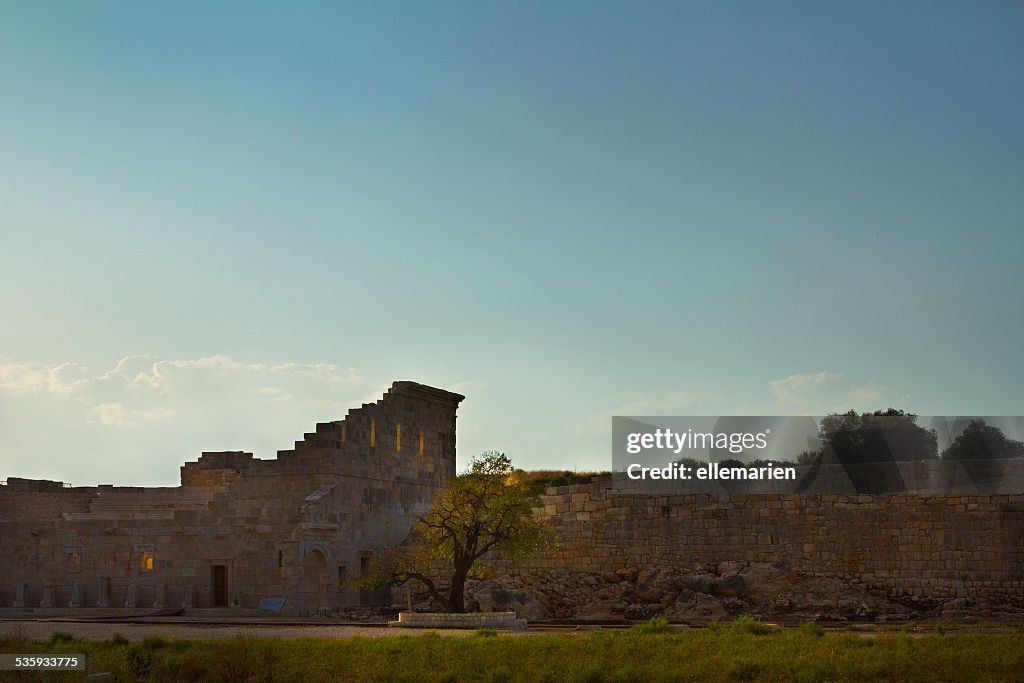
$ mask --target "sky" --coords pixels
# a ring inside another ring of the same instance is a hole
[[[520,468],[608,469],[612,415],[807,415],[898,407],[923,415],[1023,415],[1024,270],[1024,4],[1013,1],[865,3],[805,2],[96,2],[0,0],[0,476],[39,477],[80,484],[176,485],[179,465],[206,450],[247,450],[269,458],[313,428],[381,395],[394,380],[412,380],[466,394],[458,419],[459,466],[484,450],[504,450]]]

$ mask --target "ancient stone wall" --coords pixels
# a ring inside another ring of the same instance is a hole
[[[619,493],[613,488],[610,476],[588,484],[550,489],[543,498],[543,515],[551,522],[558,544],[557,552],[504,567],[515,574],[556,569],[599,573],[627,568],[664,567],[690,567],[704,563],[783,561],[796,570],[811,575],[836,577],[854,585],[898,596],[941,599],[960,597],[1024,600],[1024,490],[1014,494],[890,494],[886,495],[806,494],[685,494],[666,496]]]
[[[59,483],[11,479],[0,490],[0,606],[25,608],[257,606],[263,597],[285,597],[285,611],[303,613],[356,605],[372,599],[346,584],[357,577],[374,553],[402,542],[415,518],[426,510],[439,487],[455,473],[455,412],[463,396],[411,382],[396,382],[382,399],[350,411],[344,420],[322,423],[274,460],[261,460],[241,451],[208,453],[181,468],[181,487],[153,488],[103,486],[70,488]]]
[[[396,382],[382,399],[350,411],[343,420],[321,423],[273,460],[262,460],[240,451],[206,453],[181,467],[181,487],[157,488],[100,486],[70,488],[58,482],[10,478],[0,489],[0,607],[41,608],[258,606],[261,597],[285,597],[285,612],[308,613],[371,602],[374,597],[348,587],[377,552],[397,546],[455,470],[455,419],[461,395],[409,382]],[[862,483],[877,481],[874,473],[820,467],[805,492],[754,493],[717,483],[709,491],[657,494],[623,492],[606,476],[585,485],[549,489],[539,512],[555,529],[558,551],[504,567],[512,576],[566,571],[595,576],[722,563],[783,563],[804,575],[826,577],[896,597],[936,600],[971,598],[1024,604],[1024,461],[992,463],[898,463],[899,482],[917,489],[914,493],[862,493]]]

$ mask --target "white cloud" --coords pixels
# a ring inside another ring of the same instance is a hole
[[[10,358],[0,357],[0,392],[10,396],[18,396],[37,393],[41,392],[48,382],[47,378],[48,372],[46,366],[36,363],[25,363],[13,362]]]
[[[844,381],[843,374],[824,372],[817,373],[798,373],[771,383],[771,388],[776,400],[776,404],[782,409],[798,404],[806,403],[810,397],[832,392],[836,386]]]
[[[92,381],[86,367],[69,362],[65,362],[50,369],[48,374],[49,380],[48,387],[51,394],[60,399],[67,399],[86,388]]]
[[[174,409],[158,406],[144,410],[126,408],[123,403],[115,402],[113,403],[102,403],[89,409],[89,415],[97,421],[108,426],[125,427],[133,427],[146,422],[155,422],[173,419],[177,413]]]
[[[68,362],[52,366],[36,362],[18,362],[6,357],[0,357],[0,394],[11,396],[48,393],[59,399],[67,399],[89,383],[88,371],[84,367]]]
[[[282,373],[287,375],[308,377],[333,382],[360,382],[364,381],[350,368],[342,374],[336,364],[311,364],[285,363],[270,367],[270,371],[274,373]]]
[[[462,393],[467,391],[471,391],[475,389],[482,389],[487,387],[487,382],[468,380],[466,381],[455,383],[449,386],[447,389],[455,393]]]
[[[150,483],[174,485],[181,462],[196,458],[201,451],[246,450],[262,458],[273,457],[319,422],[343,418],[349,408],[379,399],[386,388],[366,381],[352,369],[331,363],[243,362],[225,355],[178,359],[163,359],[146,355],[128,355],[109,367],[93,371],[75,362],[43,363],[0,356],[0,414],[4,428],[0,432],[0,468],[16,476],[52,478],[92,485],[102,480],[131,484]]]
[[[876,382],[855,383],[839,373],[821,372],[817,373],[798,373],[770,383],[775,399],[775,408],[782,413],[812,415],[821,415],[853,408],[860,411],[883,409],[908,400],[908,396]]]
[[[288,362],[274,365],[240,362],[222,354],[195,359],[160,359],[145,355],[124,356],[112,369],[93,374],[84,366],[71,362],[49,365],[0,357],[0,395],[17,398],[28,395],[47,396],[79,406],[79,412],[93,422],[113,427],[136,427],[144,423],[166,421],[179,416],[211,419],[216,413],[246,411],[255,416],[266,410],[266,406],[295,403],[298,410],[337,413],[346,409],[354,399],[365,397],[371,386],[350,368],[342,369],[334,364]]]

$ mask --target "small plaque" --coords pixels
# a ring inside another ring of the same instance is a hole
[[[266,597],[260,600],[258,609],[263,610],[279,610],[285,605],[285,598],[276,598]]]

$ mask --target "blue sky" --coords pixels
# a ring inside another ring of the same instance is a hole
[[[504,449],[523,467],[606,468],[612,414],[806,414],[897,406],[928,415],[1021,414],[1024,226],[1024,5],[1015,2],[797,3],[245,3],[7,2],[0,11],[0,476],[44,476],[78,483],[175,484],[179,464],[205,450],[245,448],[268,458],[313,426],[380,394],[395,379],[411,379],[465,393],[459,424],[460,463],[484,449]]]

